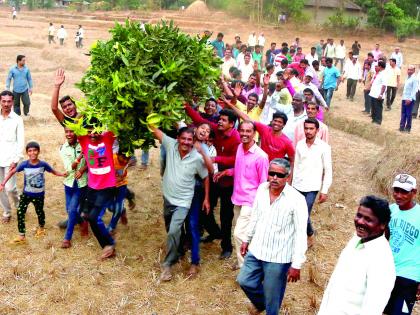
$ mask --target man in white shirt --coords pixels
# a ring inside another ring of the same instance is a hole
[[[417,88],[416,96],[416,100],[413,109],[412,116],[414,119],[417,118],[419,106],[420,104],[420,69],[417,74],[418,90]]]
[[[346,48],[344,44],[344,40],[340,40],[340,44],[335,47],[335,65],[336,67],[339,61],[340,63],[340,71],[342,74],[344,62],[346,55]]]
[[[397,90],[400,84],[401,70],[399,67],[397,67],[396,59],[392,58],[390,59],[389,60],[389,67],[386,68],[387,80],[387,88],[386,109],[387,111],[391,110],[391,108],[396,96]]]
[[[318,55],[316,53],[316,49],[315,47],[311,47],[311,52],[305,56],[305,58],[308,62],[309,65],[312,65],[312,63],[314,60],[318,60]]]
[[[270,162],[268,174],[268,182],[260,185],[257,191],[248,228],[247,240],[242,243],[241,250],[242,255],[246,254],[244,264],[238,276],[237,280],[240,286],[252,303],[248,308],[249,314],[260,314],[265,310],[267,315],[274,315],[279,313],[286,287],[286,282],[297,282],[300,278],[300,270],[306,259],[305,255],[307,247],[305,230],[307,218],[307,209],[304,197],[292,187],[287,184],[290,173],[290,163],[285,159],[276,158]]]
[[[373,123],[380,125],[382,121],[383,103],[385,95],[386,87],[386,81],[387,79],[385,71],[386,65],[384,61],[379,61],[375,67],[375,71],[377,71],[373,77],[371,84],[371,89],[369,94],[371,102],[371,106],[372,122]]]
[[[299,141],[296,145],[294,170],[292,186],[302,194],[306,200],[308,211],[307,233],[308,241],[308,247],[312,247],[314,240],[314,231],[310,219],[310,213],[319,191],[319,203],[324,203],[327,199],[328,190],[332,183],[332,170],[331,147],[317,136],[319,129],[319,122],[314,118],[307,118],[304,123],[304,127],[305,139]]]
[[[11,169],[16,168],[19,161],[23,157],[22,153],[24,145],[24,127],[22,118],[13,111],[12,108],[14,101],[13,93],[9,91],[3,91],[0,95],[1,112],[0,119],[0,182],[2,182]],[[9,179],[4,190],[0,192],[0,205],[3,210],[2,222],[6,223],[10,222],[11,216],[11,207],[8,196],[11,197],[14,203],[15,207],[17,207],[19,199],[16,184],[16,174]]]
[[[352,58],[351,62],[346,62],[343,75],[343,83],[346,78],[347,80],[347,85],[346,98],[351,100],[352,101],[354,100],[355,90],[356,92],[357,82],[362,82],[362,76],[363,74],[361,66],[356,57],[352,57]]]
[[[264,55],[264,46],[266,41],[265,37],[263,33],[260,33],[259,37],[258,38],[258,42],[257,42],[258,44],[261,48],[261,54]]]
[[[335,58],[335,49],[336,47],[334,43],[333,39],[327,39],[327,43],[324,50],[324,57],[331,58]]]
[[[400,70],[403,64],[403,56],[401,52],[400,51],[400,47],[396,47],[394,52],[391,54],[390,58],[392,58],[396,60],[396,65]]]
[[[257,39],[256,34],[257,33],[253,32],[249,35],[248,40],[248,45],[251,50],[251,52],[253,51],[257,43]]]
[[[60,45],[64,45],[64,40],[67,36],[67,34],[66,30],[65,30],[63,25],[62,24],[60,28],[57,32],[57,38],[59,39],[60,43]]]
[[[302,93],[298,92],[293,95],[292,101],[293,113],[288,116],[288,120],[283,130],[283,132],[292,142],[294,139],[294,134],[296,127],[296,126],[299,122],[304,121],[307,117],[303,102],[305,101],[304,96]]]
[[[82,25],[79,25],[78,34],[79,32],[79,38],[78,47],[81,48],[83,47],[84,30],[82,27]]]
[[[384,235],[384,231],[390,220],[391,215],[388,202],[375,196],[365,196],[360,202],[354,221],[356,233],[348,243],[341,254],[324,294],[318,315],[381,315],[390,296],[396,276],[393,257],[389,244]]]
[[[48,41],[50,45],[52,41],[53,43],[54,41],[54,45],[56,43],[54,37],[55,31],[55,27],[54,29],[53,23],[50,22],[49,24],[48,33]]]
[[[254,71],[254,66],[252,62],[251,61],[251,55],[248,53],[247,53],[244,58],[244,63],[238,64],[238,69],[241,70],[242,74],[242,80],[246,82],[247,82],[250,76]]]
[[[230,79],[231,78],[230,76],[229,69],[232,67],[236,67],[237,65],[236,61],[232,56],[232,52],[230,49],[226,49],[225,51],[225,55],[222,60],[223,61],[222,68],[222,72],[226,79]]]

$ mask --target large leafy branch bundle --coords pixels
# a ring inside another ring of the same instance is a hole
[[[137,148],[149,148],[154,142],[152,135],[147,126],[147,122],[168,130],[183,117],[183,102],[190,100],[192,96],[206,97],[208,89],[214,87],[220,75],[219,65],[221,61],[213,55],[213,49],[207,45],[207,38],[193,37],[181,32],[173,23],[162,22],[156,25],[146,25],[143,31],[137,22],[126,21],[124,25],[117,24],[110,31],[112,38],[107,41],[99,41],[91,47],[91,65],[82,79],[77,85],[85,95],[85,99],[78,105],[84,119],[89,121],[93,118],[99,122],[95,127],[96,131],[111,130],[118,135],[120,145],[125,152],[131,153]],[[72,127],[77,132],[84,132],[80,122]]]

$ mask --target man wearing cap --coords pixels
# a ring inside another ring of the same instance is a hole
[[[375,196],[365,196],[360,202],[354,220],[356,234],[351,239],[341,253],[333,273],[326,288],[319,311],[317,315],[381,315],[389,297],[395,280],[395,271],[391,249],[384,235],[384,231],[390,219],[390,209],[387,201]]]
[[[391,212],[391,220],[389,224],[390,240],[390,244],[394,258],[396,273],[396,281],[384,313],[390,315],[411,314],[416,300],[420,300],[420,206],[414,201],[417,193],[416,180],[414,177],[408,174],[400,174],[395,177],[393,185],[393,196],[396,202],[390,206]]]
[[[361,66],[356,57],[352,56],[351,61],[352,62],[346,62],[344,69],[344,71],[342,81],[344,82],[345,79],[347,79],[347,85],[346,98],[353,102],[354,98],[354,97],[357,85],[357,82],[361,83],[363,74]]]

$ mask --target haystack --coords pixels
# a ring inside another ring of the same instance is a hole
[[[198,1],[195,1],[190,5],[188,7],[184,12],[186,16],[202,16],[210,12],[205,2],[200,0],[196,0]]]

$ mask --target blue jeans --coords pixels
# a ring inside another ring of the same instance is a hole
[[[291,264],[292,263],[272,263],[259,260],[253,256],[249,251],[245,257],[244,264],[241,269],[239,274],[237,280],[242,289],[254,306],[261,311],[265,310],[267,315],[277,315],[279,312],[285,292],[287,281],[287,273]]]
[[[331,88],[325,89],[324,87],[323,91],[324,89],[324,95],[326,103],[328,106],[329,107],[330,107],[331,101],[335,88]]]
[[[305,198],[307,204],[308,212],[307,234],[307,236],[312,236],[314,233],[310,218],[311,211],[315,202],[318,191],[314,191],[306,192],[299,191]]]
[[[141,165],[145,166],[148,165],[149,161],[149,151],[144,150],[142,151],[141,160]]]
[[[202,206],[204,198],[204,191],[202,185],[196,185],[195,187],[194,194],[188,216],[188,231],[191,236],[191,263],[197,266],[200,262],[200,257],[199,253],[200,249],[200,223],[199,225],[200,211],[202,210]]]
[[[87,188],[85,187],[79,188],[75,179],[72,187],[64,186],[65,192],[65,196],[66,210],[68,214],[68,220],[67,227],[64,239],[69,241],[72,239],[72,235],[74,230],[74,226],[82,221],[80,214],[80,201],[85,197]]]
[[[126,196],[127,192],[127,185],[123,185],[116,188],[116,196],[114,201],[110,207],[111,212],[113,213],[112,217],[108,226],[108,230],[111,231],[115,229],[116,229],[117,224],[122,214],[124,206],[124,200]]]
[[[406,105],[404,100],[403,99],[401,107],[401,111],[400,130],[402,131],[407,130],[405,131],[409,131],[411,130],[412,118],[412,113],[414,106],[415,101],[413,99],[409,105]]]

